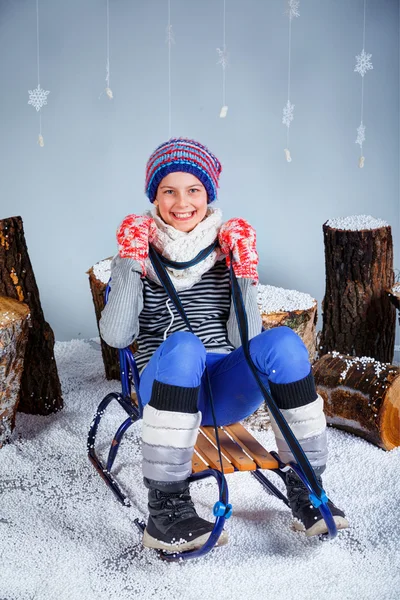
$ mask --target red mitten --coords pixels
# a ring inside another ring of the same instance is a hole
[[[141,264],[143,277],[146,275],[145,262],[149,252],[149,245],[154,239],[157,232],[157,228],[154,220],[150,217],[132,214],[127,216],[120,225],[117,230],[117,240],[119,248],[119,253],[122,258],[131,258],[137,261]]]
[[[230,268],[230,260],[229,253],[231,249],[233,253],[233,268],[237,277],[249,278],[254,280],[254,282],[258,282],[257,263],[258,265],[258,254],[256,248],[256,233],[252,226],[245,220],[240,218],[234,218],[223,224],[219,231],[218,237],[221,250],[226,256],[226,264]]]

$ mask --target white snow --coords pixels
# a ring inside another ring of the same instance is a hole
[[[316,301],[311,295],[294,290],[286,289],[269,285],[258,284],[257,302],[261,312],[267,314],[278,312],[288,312],[296,310],[307,310],[315,306]]]
[[[400,293],[400,284],[396,284],[392,289],[392,292],[395,293]]]
[[[318,597],[328,600],[396,600],[400,584],[400,531],[399,527],[400,471],[400,448],[386,452],[352,435],[329,428],[330,462],[324,478],[325,488],[334,501],[346,511],[352,527],[331,541],[307,540],[304,535],[291,529],[291,514],[281,501],[268,494],[249,473],[227,475],[233,514],[226,527],[230,537],[229,544],[198,560],[177,564],[164,563],[150,550],[142,549],[139,534],[133,522],[136,517],[146,519],[146,492],[141,480],[140,423],[134,424],[124,437],[113,473],[132,499],[132,507],[119,504],[86,458],[86,435],[97,405],[108,392],[119,390],[118,382],[105,380],[98,340],[56,343],[55,349],[65,403],[63,411],[45,417],[19,414],[11,443],[0,449],[0,598],[8,600],[131,600],[135,598],[165,600],[249,599],[302,600]],[[102,456],[106,455],[112,436],[126,416],[120,408],[111,406],[106,413],[97,437],[97,444]],[[216,495],[214,482],[208,480],[192,486],[192,496],[201,515],[210,518]],[[269,450],[275,447],[271,430],[252,432]],[[282,490],[281,482],[272,474],[272,478]]]
[[[93,265],[93,273],[97,279],[103,283],[107,284],[111,275],[111,265],[112,259],[105,259]]]
[[[327,226],[336,229],[342,230],[357,231],[375,229],[388,226],[389,224],[383,220],[375,218],[369,215],[355,215],[341,218],[329,219],[326,223]]]

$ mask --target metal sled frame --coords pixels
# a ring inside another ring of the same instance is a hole
[[[130,506],[130,502],[111,473],[121,441],[128,428],[142,417],[143,407],[139,393],[139,376],[136,364],[130,348],[119,350],[122,393],[111,392],[103,399],[98,408],[90,427],[87,444],[89,458],[99,474],[114,493],[118,500],[126,506]],[[288,506],[288,501],[284,494],[260,471],[264,469],[272,470],[284,479],[284,474],[290,467],[295,469],[296,465],[287,465],[281,462],[278,455],[274,452],[268,453],[240,424],[219,428],[222,454],[229,458],[230,462],[223,457],[223,469],[225,473],[247,470],[256,478],[267,491],[280,499]],[[192,464],[194,471],[188,481],[193,482],[212,476],[217,480],[220,500],[214,507],[215,522],[213,530],[205,544],[199,550],[170,553],[158,550],[160,557],[168,561],[174,561],[203,556],[216,545],[224,526],[225,520],[231,516],[232,508],[229,502],[228,486],[224,475],[221,471],[217,451],[211,442],[215,440],[212,427],[201,428],[195,449],[200,458],[196,455]],[[96,436],[101,419],[107,408],[114,400],[130,415],[121,425],[115,435],[110,448],[105,466],[96,454],[95,447]],[[134,522],[140,532],[144,533],[145,523],[136,518]],[[133,379],[137,398],[137,405],[133,402],[131,394],[131,383]],[[246,432],[248,437],[247,444],[240,440],[240,432]],[[216,456],[210,458],[206,449],[207,443]],[[328,514],[327,522],[331,535],[336,532],[331,531]],[[228,451],[224,447],[224,441],[228,443]],[[240,464],[241,460],[252,464]]]

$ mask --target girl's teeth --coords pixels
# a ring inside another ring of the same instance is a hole
[[[176,218],[187,218],[193,215],[194,210],[193,212],[186,213],[182,213],[176,214],[178,213],[173,213]]]

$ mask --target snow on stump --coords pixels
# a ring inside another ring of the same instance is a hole
[[[328,220],[323,226],[325,249],[326,279],[326,290],[322,305],[323,321],[319,356],[332,351],[338,351],[351,356],[370,356],[382,362],[393,362],[396,317],[394,307],[389,300],[386,290],[392,287],[394,282],[392,237],[391,228],[386,222],[366,215],[360,215],[338,219]]]
[[[20,399],[18,410],[26,413],[46,415],[54,412],[62,408],[63,404],[61,388],[54,356],[54,334],[49,324],[45,321],[40,301],[39,292],[27,249],[21,217],[10,217],[0,221],[0,295],[26,303],[31,313],[31,324],[25,351],[24,368],[21,380]]]
[[[317,390],[324,400],[325,413],[329,424],[359,436],[387,451],[400,446],[400,368],[388,363],[381,363],[371,357],[355,357],[344,355],[334,351],[325,355],[314,363],[312,367]]]
[[[8,439],[15,425],[15,418],[20,396],[20,387],[24,364],[24,356],[29,333],[30,315],[29,308],[26,304],[10,298],[0,296],[0,449]]]

